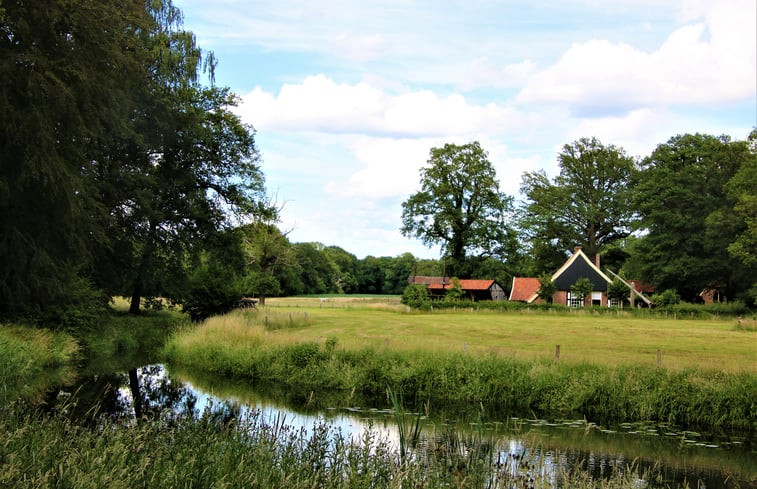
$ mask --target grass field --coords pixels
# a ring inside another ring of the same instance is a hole
[[[560,361],[571,363],[592,363],[608,365],[638,364],[656,367],[660,349],[662,366],[669,369],[699,368],[735,372],[757,372],[757,332],[737,328],[737,319],[692,319],[636,318],[621,312],[618,316],[596,315],[582,311],[559,313],[520,311],[502,312],[461,310],[453,311],[409,312],[395,297],[330,297],[325,299],[313,298],[268,298],[266,307],[256,312],[260,316],[269,316],[271,321],[284,315],[284,327],[270,332],[266,341],[286,343],[308,341],[322,342],[333,337],[345,348],[386,348],[405,351],[414,350],[494,354],[522,359],[554,358],[556,345],[560,345]],[[287,327],[288,317],[292,318],[292,327]]]

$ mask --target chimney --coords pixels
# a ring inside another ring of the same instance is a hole
[[[597,268],[601,270],[600,263],[600,255],[601,254],[597,253],[595,255],[595,264]]]
[[[581,246],[575,246],[574,250],[574,254],[579,252],[582,248]]]

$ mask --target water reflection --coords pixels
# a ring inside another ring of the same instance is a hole
[[[595,477],[607,477],[615,470],[624,471],[630,464],[638,467],[640,473],[654,469],[658,477],[648,487],[662,487],[687,481],[691,487],[754,487],[757,482],[757,464],[749,440],[709,438],[698,433],[673,431],[673,427],[632,424],[606,429],[583,420],[564,420],[550,421],[511,416],[491,418],[480,408],[466,412],[447,406],[442,411],[431,406],[427,413],[407,412],[408,422],[419,419],[422,426],[421,441],[415,449],[416,456],[433,451],[435,456],[455,452],[457,459],[470,454],[488,454],[497,470],[526,474],[538,469],[549,473],[532,474],[559,484],[559,473],[579,467],[587,468]],[[212,413],[220,423],[255,412],[272,424],[285,423],[293,430],[308,434],[325,420],[348,439],[360,440],[369,432],[375,432],[398,451],[402,444],[396,411],[391,408],[387,399],[368,399],[350,394],[298,392],[273,386],[253,387],[243,381],[228,381],[201,374],[173,369],[170,374],[160,365],[151,365],[117,373],[88,375],[72,388],[50,392],[48,408],[64,411],[85,423],[95,423],[104,416],[134,422],[164,414],[198,416],[202,413]]]

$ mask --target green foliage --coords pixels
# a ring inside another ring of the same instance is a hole
[[[686,134],[671,138],[667,143],[659,145],[642,163],[642,170],[638,175],[634,193],[637,208],[641,216],[639,228],[646,232],[639,241],[632,259],[642,274],[640,278],[662,290],[675,288],[685,301],[693,301],[704,288],[720,287],[729,298],[752,285],[754,275],[733,259],[728,250],[746,228],[745,215],[733,210],[743,194],[743,189],[754,188],[753,181],[747,176],[743,186],[735,182],[731,193],[728,186],[743,168],[748,168],[755,156],[744,141],[732,142],[729,138],[697,134]],[[742,175],[749,175],[749,169]]]
[[[74,374],[73,367],[79,359],[80,347],[72,336],[66,333],[15,325],[0,324],[0,406],[6,405],[10,401],[20,398],[40,396],[52,385],[71,380]]]
[[[446,293],[446,299],[450,301],[459,301],[464,298],[464,292],[461,284],[459,279],[455,277],[452,277],[450,285]]]
[[[591,281],[587,278],[583,277],[578,279],[574,284],[570,286],[570,293],[585,300],[589,295],[590,297],[593,290],[593,285]]]
[[[662,306],[673,305],[677,304],[681,302],[681,298],[675,289],[668,289],[660,293],[655,294],[650,298],[655,305]]]
[[[410,196],[402,205],[402,226],[401,231],[404,236],[421,239],[426,245],[440,244],[445,255],[451,259],[452,272],[456,273],[453,267],[463,265],[467,251],[487,254],[497,253],[500,247],[509,242],[508,216],[511,211],[512,199],[500,191],[494,168],[478,141],[463,145],[446,144],[441,148],[431,148],[427,166],[421,169],[421,191]]]
[[[189,277],[186,291],[182,299],[183,309],[193,321],[199,321],[213,315],[225,314],[236,306],[243,295],[243,283],[235,271],[214,260],[208,260],[195,267]]]
[[[551,183],[544,172],[525,173],[522,178],[521,192],[528,196],[521,225],[528,239],[542,247],[547,243],[553,243],[558,253],[579,244],[590,257],[629,235],[635,214],[631,201],[630,181],[635,172],[634,160],[622,149],[612,145],[605,146],[595,138],[583,138],[564,146],[559,156],[560,174]]]
[[[538,277],[539,283],[539,288],[537,292],[537,296],[545,302],[550,303],[553,301],[553,297],[557,290],[557,286],[553,282],[550,274],[544,274]]]
[[[621,280],[617,278],[608,285],[607,293],[607,297],[610,299],[619,301],[619,303],[627,302],[631,292],[628,286],[621,281]]]
[[[404,304],[414,308],[425,309],[430,306],[430,300],[427,286],[422,284],[410,284],[405,289],[402,295],[401,302]]]

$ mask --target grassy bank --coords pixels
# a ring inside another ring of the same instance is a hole
[[[593,479],[589,473],[581,470],[570,472],[550,468],[546,460],[531,459],[523,453],[511,453],[508,440],[474,437],[447,439],[441,437],[433,445],[407,451],[403,457],[385,440],[379,439],[369,432],[360,440],[348,440],[328,425],[316,425],[307,432],[287,426],[283,419],[262,419],[259,412],[240,418],[226,408],[197,417],[168,415],[129,426],[104,420],[99,430],[84,429],[71,423],[61,416],[32,416],[0,411],[0,486],[22,488],[176,488],[323,488],[485,488],[532,489],[560,487],[582,489],[594,488],[621,489],[639,488],[642,480],[654,481],[655,474],[643,474],[622,464],[606,479]]]
[[[754,394],[757,390],[757,377],[750,369],[658,368],[651,363],[603,362],[596,336],[606,336],[610,324],[598,329],[595,324],[583,328],[597,333],[579,337],[576,350],[585,351],[583,360],[557,361],[549,356],[507,355],[482,345],[491,339],[485,335],[509,330],[505,327],[482,324],[488,321],[507,321],[502,315],[453,313],[418,315],[376,309],[332,310],[312,310],[240,312],[208,320],[204,325],[171,338],[163,352],[170,362],[215,374],[266,382],[278,382],[307,392],[327,389],[354,390],[370,395],[381,395],[388,386],[403,390],[406,398],[446,402],[481,402],[547,416],[580,415],[595,421],[665,421],[685,427],[752,430],[756,428]],[[515,316],[515,320],[527,320],[530,338],[539,332],[526,317]],[[743,342],[752,333],[727,330]],[[564,326],[565,318],[548,318],[555,327]],[[753,346],[747,346],[742,361],[754,356]],[[639,335],[656,330],[656,324],[646,331],[637,325]],[[458,336],[450,321],[468,334]],[[467,342],[466,351],[459,347],[464,337]],[[688,353],[694,366],[697,354]]]
[[[24,396],[33,396],[40,391],[40,383],[47,384],[50,380],[64,382],[71,379],[75,374],[72,367],[80,355],[80,349],[76,341],[68,334],[18,325],[0,324],[0,405],[14,398]]]
[[[52,386],[70,384],[81,372],[82,364],[86,364],[89,370],[98,373],[106,372],[135,367],[133,358],[138,357],[140,361],[154,361],[168,336],[187,321],[185,316],[175,311],[151,311],[138,316],[130,315],[120,308],[115,308],[101,323],[99,327],[70,333],[22,325],[0,324],[0,405],[17,398],[22,398],[34,401]]]

